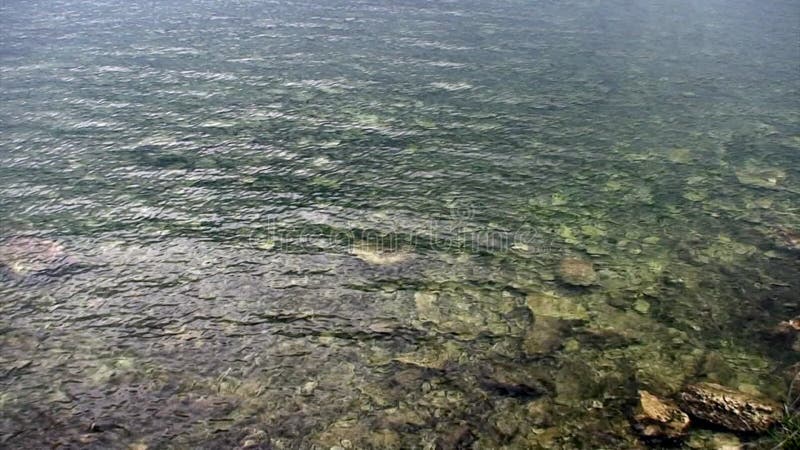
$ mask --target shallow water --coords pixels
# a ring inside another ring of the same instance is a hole
[[[796,2],[716,1],[356,1],[63,1],[3,2],[0,8],[0,370],[0,448],[226,448],[260,445],[264,448],[637,448],[649,445],[638,440],[627,419],[638,388],[671,397],[688,381],[711,380],[782,400],[789,366],[798,361],[798,352],[768,333],[779,322],[798,315],[800,203],[800,7]],[[596,278],[586,286],[567,283],[559,268],[564,257],[592,262]],[[710,433],[700,426],[692,432],[699,443]]]

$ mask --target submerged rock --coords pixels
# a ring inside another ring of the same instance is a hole
[[[441,346],[429,347],[421,347],[418,351],[401,354],[392,359],[395,361],[425,369],[443,370],[446,366],[456,364],[467,358],[467,356],[463,349],[453,342],[448,342]]]
[[[537,318],[533,326],[528,329],[523,337],[522,346],[525,354],[530,357],[534,357],[551,353],[561,348],[564,342],[564,337],[569,328],[567,321],[551,317],[542,316]]]
[[[741,440],[736,436],[732,434],[722,433],[717,433],[712,437],[711,442],[715,450],[741,450],[743,449]]]
[[[781,416],[781,410],[780,406],[770,401],[714,383],[698,383],[687,387],[679,396],[682,408],[692,416],[734,431],[751,432],[764,432],[778,422]]]
[[[571,298],[558,296],[544,292],[529,294],[526,298],[526,304],[533,313],[537,321],[541,317],[549,317],[564,320],[571,320],[584,321],[589,319],[589,314],[585,307]]]
[[[533,314],[533,323],[524,332],[521,343],[524,353],[529,357],[537,357],[551,353],[561,348],[573,324],[587,320],[590,316],[584,307],[568,298],[560,297],[546,293],[535,293],[527,295],[526,300],[527,307]]]
[[[775,189],[780,185],[787,175],[785,171],[781,169],[772,167],[762,167],[751,164],[747,165],[735,171],[736,177],[740,183],[747,186],[763,188]]]
[[[782,321],[771,329],[768,332],[769,337],[778,343],[789,347],[794,351],[800,352],[800,316],[788,320]]]
[[[362,242],[354,245],[351,251],[352,254],[363,261],[373,265],[392,265],[401,263],[407,261],[412,255],[405,250],[388,246],[385,247],[368,243]]]
[[[455,288],[443,287],[437,291],[419,291],[414,294],[416,317],[412,324],[419,329],[456,334],[463,338],[474,338],[481,334],[504,336],[511,334],[517,335],[521,333],[531,320],[530,315],[521,305],[517,306],[515,297],[484,289]]]
[[[559,269],[559,273],[561,280],[568,284],[576,286],[589,286],[597,283],[597,275],[591,262],[578,258],[567,257],[560,262]]]
[[[744,450],[742,443],[737,436],[729,433],[713,433],[706,430],[702,430],[697,432],[693,432],[685,445],[690,449],[703,450]]]
[[[75,259],[68,255],[62,244],[52,240],[35,237],[17,236],[0,242],[0,268],[8,277],[19,278],[46,273],[53,273],[75,263]]]
[[[785,333],[795,333],[800,332],[800,316],[799,316],[792,319],[780,322],[778,325],[778,332]]]
[[[785,227],[780,227],[775,231],[777,238],[779,246],[788,250],[795,251],[800,251],[800,232],[795,230],[790,229]]]
[[[500,364],[496,364],[486,368],[483,372],[480,378],[481,385],[486,389],[497,393],[504,396],[530,399],[551,393],[552,389],[549,385],[551,384],[546,375],[538,372],[533,369],[514,366],[508,366]]]
[[[649,312],[650,308],[650,303],[643,299],[637,299],[634,304],[633,307],[634,311],[635,311],[641,314],[646,314]]]
[[[692,151],[687,148],[675,148],[667,151],[667,159],[671,162],[678,164],[687,164],[691,162],[693,158]]]
[[[345,450],[349,449],[376,448],[390,450],[403,448],[400,441],[400,436],[392,430],[386,429],[375,429],[353,419],[349,418],[344,418],[330,425],[313,439],[317,445],[312,448],[337,449]]]
[[[267,450],[271,448],[269,435],[265,431],[257,429],[253,429],[244,437],[240,443],[240,449],[245,450]]]
[[[634,427],[642,436],[650,438],[658,438],[675,439],[683,436],[690,423],[688,415],[682,411],[672,402],[660,399],[651,393],[643,390],[639,392],[639,403],[634,414]]]
[[[475,435],[468,425],[462,424],[452,429],[451,431],[437,439],[436,448],[442,450],[454,450],[470,448],[470,446],[476,439]]]

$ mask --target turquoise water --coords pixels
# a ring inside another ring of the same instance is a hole
[[[4,1],[0,7],[0,371],[0,448],[235,448],[258,444],[265,448],[647,448],[630,427],[630,406],[639,388],[671,397],[687,382],[710,380],[782,401],[800,346],[773,339],[770,329],[800,313],[800,67],[800,5],[789,1],[450,1],[67,1]],[[693,427],[690,442],[706,446],[711,430]],[[564,259],[587,270],[565,274]]]

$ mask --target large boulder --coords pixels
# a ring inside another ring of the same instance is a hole
[[[679,395],[681,408],[692,416],[733,431],[750,432],[764,432],[780,421],[781,417],[781,407],[776,403],[736,390],[714,383],[697,383],[686,387]]]

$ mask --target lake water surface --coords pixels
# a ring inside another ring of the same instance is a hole
[[[774,341],[770,329],[800,313],[800,4],[794,1],[470,0],[7,1],[0,3],[0,448],[205,448],[344,449],[457,448],[647,448],[630,426],[630,408],[641,388],[669,398],[691,381],[712,381],[782,401],[800,345]],[[711,448],[712,431],[698,426],[689,438],[698,448]]]

